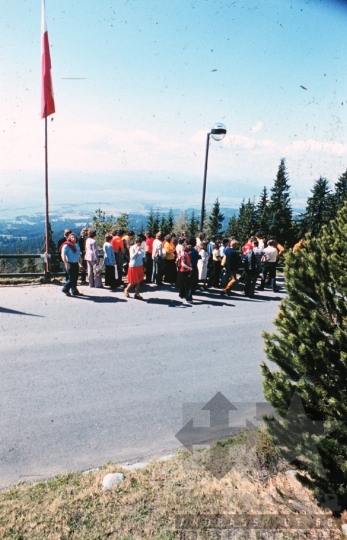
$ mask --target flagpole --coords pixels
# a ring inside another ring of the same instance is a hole
[[[49,224],[49,203],[48,180],[48,141],[47,118],[49,116],[55,112],[55,106],[53,94],[53,89],[51,73],[51,64],[49,44],[48,34],[45,15],[45,0],[42,0],[42,6],[41,29],[42,34],[41,39],[42,53],[41,64],[42,62],[41,99],[41,118],[45,119],[45,197],[45,228],[46,240],[44,260],[45,262],[45,281],[50,283],[50,259],[51,255],[49,252],[49,233],[50,229]]]
[[[47,115],[45,115],[45,224],[46,246],[45,252],[46,257],[45,258],[45,281],[48,282],[50,281],[50,266],[49,243],[49,203],[48,180],[48,146],[47,123]]]

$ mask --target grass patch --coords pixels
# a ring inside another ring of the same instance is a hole
[[[167,540],[198,538],[244,538],[242,531],[228,532],[229,536],[212,536],[209,525],[203,525],[198,531],[178,530],[176,518],[187,515],[194,517],[212,516],[212,521],[228,514],[271,514],[269,525],[275,530],[279,528],[278,516],[282,514],[293,515],[300,513],[323,514],[323,510],[318,509],[312,495],[293,478],[286,475],[286,467],[278,458],[272,445],[263,429],[242,433],[232,439],[217,443],[211,451],[200,450],[192,454],[181,451],[171,460],[151,463],[145,468],[134,471],[125,471],[118,465],[110,463],[98,471],[85,474],[75,473],[60,475],[46,481],[28,485],[23,483],[0,492],[0,539],[6,540],[102,540],[110,538],[121,540],[142,540],[146,539]],[[108,492],[102,492],[102,479],[107,472],[123,472],[126,480]],[[312,530],[302,532],[300,538],[312,538]],[[296,537],[289,531],[282,536],[283,540]],[[211,464],[214,460],[216,474],[211,474]],[[265,531],[259,538],[273,538]]]

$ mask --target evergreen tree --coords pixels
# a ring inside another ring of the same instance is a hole
[[[255,204],[249,198],[246,204],[242,201],[239,212],[237,231],[238,235],[237,240],[243,245],[250,237],[255,231],[256,224],[255,209]]]
[[[167,220],[164,214],[163,213],[160,219],[160,229],[165,236],[167,235],[169,231],[168,226]]]
[[[34,273],[38,272],[37,263],[37,259],[31,258],[27,258],[29,259],[24,259],[23,271],[26,273]],[[29,247],[27,250],[27,254],[31,254],[31,251]],[[53,264],[52,261],[52,259],[54,259],[53,255],[51,258],[51,265]]]
[[[219,236],[223,234],[222,227],[223,227],[224,215],[220,211],[220,204],[218,198],[217,198],[213,206],[210,214],[208,218],[207,227],[207,233],[210,238],[213,234]]]
[[[288,180],[288,176],[286,170],[285,161],[283,158],[280,163],[276,179],[274,185],[271,189],[271,193],[269,205],[269,228],[268,232],[270,236],[275,236],[279,243],[292,245],[294,240],[293,236],[292,219],[292,210],[290,204],[290,200]]]
[[[59,259],[59,255],[53,255],[58,253],[57,246],[53,238],[54,233],[51,226],[50,221],[48,224],[48,235],[49,253],[51,254],[50,265],[50,271],[55,272],[59,272],[61,271]],[[28,259],[26,262],[24,271],[29,272],[36,272],[37,268],[36,259]],[[44,236],[44,243],[41,250],[44,254],[46,251],[46,236]],[[30,253],[30,250],[27,252]]]
[[[151,208],[148,215],[147,220],[146,226],[146,230],[152,234],[154,236],[158,231],[158,227],[155,222],[155,216],[152,208]]]
[[[315,237],[320,235],[323,225],[328,224],[333,217],[333,198],[331,194],[331,190],[327,179],[320,177],[315,183],[313,189],[311,190],[312,196],[307,199],[306,212],[302,215],[301,224],[301,236],[304,236],[308,231]]]
[[[173,230],[174,224],[174,218],[173,211],[171,208],[168,213],[167,220],[167,225],[168,231],[170,234]]]
[[[23,258],[20,258],[16,259],[16,272],[21,273],[25,272],[24,271],[24,260]],[[20,244],[18,244],[16,249],[16,253],[18,254],[22,254],[23,252],[21,247]]]
[[[106,213],[99,208],[96,210],[94,215],[92,219],[92,224],[91,228],[95,229],[97,234],[95,238],[100,248],[104,242],[105,234],[111,231],[116,225],[113,215],[107,216]]]
[[[267,188],[266,189],[265,185],[260,195],[260,197],[256,207],[255,214],[256,225],[255,228],[260,231],[267,235],[269,227],[269,204]]]
[[[314,490],[315,495],[323,502],[336,495],[342,510],[347,508],[347,427],[344,423],[347,417],[347,283],[346,279],[347,265],[346,261],[347,239],[347,203],[339,211],[335,221],[323,229],[321,237],[313,238],[309,235],[305,238],[305,247],[294,254],[288,252],[285,270],[287,295],[282,302],[275,323],[278,333],[264,333],[267,358],[279,366],[279,371],[270,370],[263,362],[262,369],[264,380],[264,395],[281,417],[282,421],[269,417],[265,419],[268,431],[282,454],[300,471],[308,474],[298,474],[299,480]]]
[[[228,227],[226,232],[226,236],[229,237],[233,236],[236,238],[238,238],[239,237],[238,232],[238,219],[234,214],[229,220]]]
[[[188,231],[188,238],[196,238],[199,231],[199,227],[200,223],[198,218],[196,217],[195,216],[195,212],[193,209],[188,223],[187,233]]]
[[[181,211],[175,220],[173,231],[175,234],[180,235],[182,231],[187,231],[189,223],[188,222],[188,216],[186,211]]]
[[[336,184],[335,185],[335,192],[333,196],[333,200],[335,212],[337,212],[344,204],[347,199],[347,169],[339,178]]]
[[[124,231],[128,231],[129,229],[129,215],[126,213],[122,213],[116,220],[114,224],[114,227],[119,229],[123,229]],[[113,216],[110,217],[113,218]],[[110,232],[108,231],[107,231],[105,232]]]

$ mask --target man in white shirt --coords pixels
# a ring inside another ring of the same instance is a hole
[[[258,290],[264,290],[265,283],[267,274],[269,275],[269,279],[271,283],[272,290],[277,293],[276,282],[276,267],[278,256],[278,251],[275,246],[275,242],[272,240],[268,240],[268,246],[264,250],[265,264],[264,262],[261,279],[261,284]]]
[[[162,257],[162,244],[161,235],[160,231],[156,234],[156,238],[153,242],[152,248],[153,270],[153,274],[152,281],[158,285],[162,285],[162,274],[164,265],[164,261]]]

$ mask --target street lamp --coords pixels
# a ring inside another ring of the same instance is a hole
[[[204,175],[203,190],[202,199],[201,214],[200,227],[200,231],[203,231],[204,213],[205,202],[206,186],[207,172],[208,160],[209,144],[210,136],[216,141],[222,140],[225,136],[227,132],[225,125],[221,123],[215,123],[207,135],[206,146],[205,162]]]

